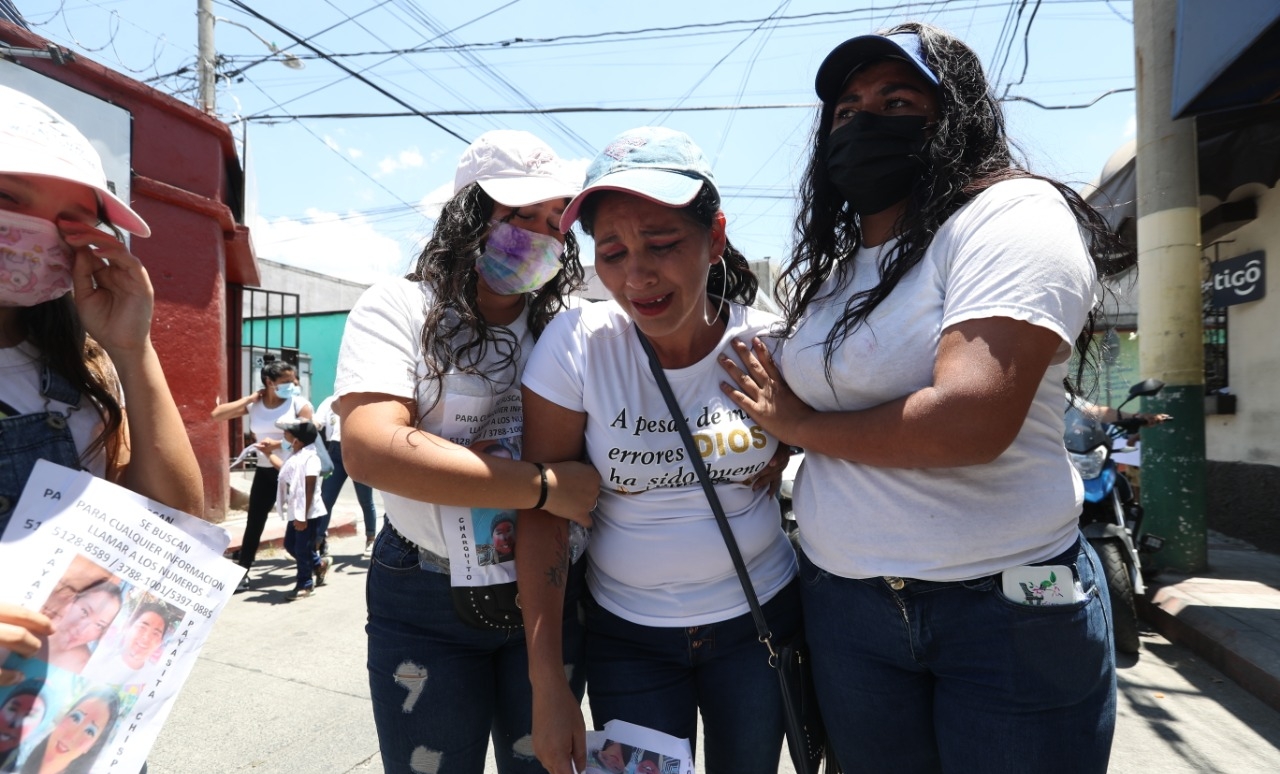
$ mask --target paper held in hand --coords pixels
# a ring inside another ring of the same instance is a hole
[[[20,706],[26,714],[22,738],[10,749],[0,750],[0,772],[17,771],[29,757],[43,760],[59,756],[58,729],[64,718],[92,721],[97,732],[94,743],[79,751],[77,769],[94,773],[132,774],[139,771],[214,623],[245,571],[222,557],[230,538],[221,527],[169,508],[89,474],[42,461],[34,469],[0,542],[0,561],[5,581],[0,587],[0,601],[42,611],[54,621],[55,630],[31,659],[0,650],[4,667],[24,674],[20,684],[0,688],[0,706]]]
[[[694,760],[689,740],[675,737],[649,728],[618,720],[607,722],[602,731],[588,731],[586,735],[587,747],[586,769],[581,774],[694,774]]]

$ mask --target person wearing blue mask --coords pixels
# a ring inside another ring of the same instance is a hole
[[[253,565],[268,515],[275,503],[279,471],[270,463],[270,454],[280,449],[283,442],[283,426],[301,420],[311,420],[314,408],[302,394],[295,368],[286,361],[273,361],[263,366],[259,374],[264,387],[238,400],[220,405],[213,410],[210,417],[216,421],[224,421],[248,415],[248,429],[258,444],[258,463],[250,489],[247,521],[241,547],[234,559],[248,570]],[[244,591],[251,587],[247,572],[237,591]]]

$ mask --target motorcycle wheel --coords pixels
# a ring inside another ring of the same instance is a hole
[[[1124,559],[1122,547],[1112,540],[1090,541],[1100,559],[1106,578],[1113,616],[1113,626],[1116,651],[1133,654],[1139,652],[1140,646],[1138,623],[1135,606],[1133,585],[1128,566]]]

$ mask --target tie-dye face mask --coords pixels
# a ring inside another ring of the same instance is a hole
[[[72,290],[71,270],[73,257],[63,243],[57,228],[53,222],[41,218],[0,210],[0,306],[29,307],[57,298]]]
[[[556,276],[561,268],[560,259],[565,246],[554,237],[525,230],[506,222],[494,221],[487,237],[484,253],[477,261],[476,270],[491,290],[501,295],[514,295],[537,290]]]

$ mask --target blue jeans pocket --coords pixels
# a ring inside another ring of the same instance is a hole
[[[381,570],[395,574],[404,575],[420,571],[417,547],[402,538],[389,528],[389,521],[378,534],[371,557],[371,563],[377,564]]]

